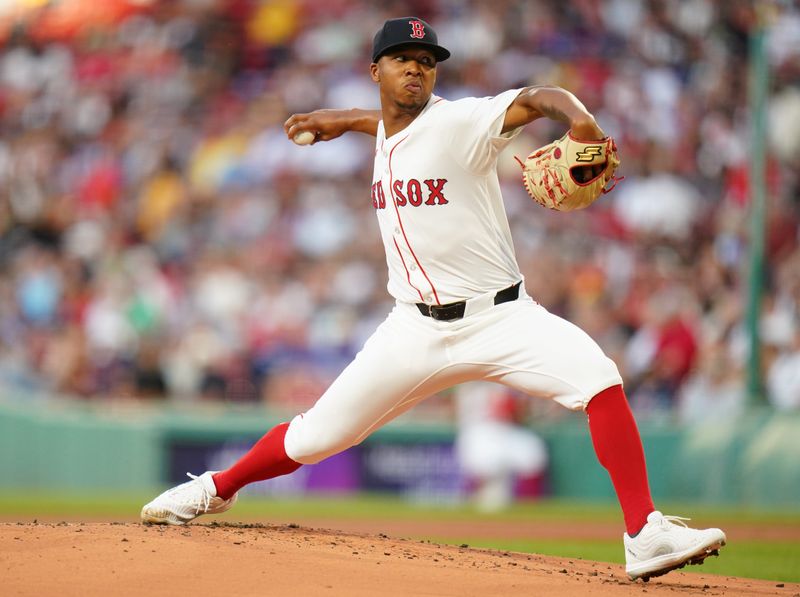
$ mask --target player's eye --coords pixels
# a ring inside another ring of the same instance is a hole
[[[408,55],[403,54],[399,54],[394,56],[393,60],[400,62],[406,62],[412,60],[416,60],[419,64],[432,69],[435,65],[435,61],[432,57],[426,56],[415,58]]]

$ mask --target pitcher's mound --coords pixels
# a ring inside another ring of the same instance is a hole
[[[257,524],[195,524],[184,527],[145,526],[135,523],[0,523],[0,575],[4,595],[116,596],[199,595],[307,597],[312,596],[348,597],[471,596],[569,596],[642,595],[643,591],[659,595],[794,595],[798,589],[767,581],[705,575],[673,573],[646,584],[629,582],[620,565],[454,546],[388,537],[384,534],[345,533],[293,525],[274,526]]]

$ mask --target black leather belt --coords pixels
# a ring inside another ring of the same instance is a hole
[[[466,301],[459,301],[442,305],[428,305],[424,303],[416,303],[416,305],[422,315],[441,321],[449,321],[463,318],[465,311]],[[494,298],[494,305],[501,304],[519,299],[519,290],[521,286],[521,281],[513,285],[497,292]]]

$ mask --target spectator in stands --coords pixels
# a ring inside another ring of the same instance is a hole
[[[455,445],[457,458],[463,472],[472,483],[472,495],[475,504],[481,511],[492,512],[501,510],[512,504],[517,496],[517,487],[527,487],[527,498],[543,494],[548,460],[547,448],[543,440],[525,425],[525,414],[523,406],[530,402],[524,397],[514,395],[509,389],[499,385],[483,382],[475,382],[457,386],[454,390],[456,409],[457,436]]]
[[[34,10],[14,25],[0,14],[0,305],[0,381],[7,388],[37,388],[95,398],[154,396],[185,400],[267,400],[292,412],[302,408],[296,362],[314,383],[325,385],[369,333],[384,299],[380,244],[362,206],[370,178],[372,147],[367,139],[349,138],[337,144],[300,148],[287,144],[280,126],[287,114],[324,105],[374,107],[374,94],[359,75],[366,25],[396,14],[363,0],[322,3],[195,2],[180,0],[143,4],[121,13],[115,26],[44,30]],[[748,3],[518,0],[502,3],[502,11],[432,0],[420,16],[432,22],[451,45],[480,39],[480,57],[463,47],[439,83],[448,98],[545,81],[574,90],[619,142],[626,181],[608,198],[569,218],[531,206],[519,184],[516,163],[499,166],[527,286],[544,306],[570,319],[587,322],[608,353],[626,353],[633,399],[669,407],[701,387],[737,386],[736,379],[718,379],[719,363],[729,358],[738,377],[745,368],[740,343],[746,273],[741,267],[748,238],[746,43],[754,18]],[[800,46],[800,8],[784,2],[769,28],[769,61],[772,68],[767,269],[782,303],[797,305],[800,162]],[[786,404],[796,347],[784,346],[768,370],[778,404]],[[667,285],[680,288],[681,311],[668,321],[644,315]],[[556,131],[545,126],[521,135],[514,150],[519,154],[550,140]]]

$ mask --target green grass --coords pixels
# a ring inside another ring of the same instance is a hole
[[[390,520],[471,522],[476,520],[523,521],[620,522],[621,516],[617,505],[557,500],[546,500],[516,505],[501,513],[487,514],[477,512],[468,505],[447,505],[413,504],[394,496],[363,495],[358,497],[336,498],[270,499],[248,496],[239,502],[234,511],[223,516],[224,520],[258,520],[280,523],[318,518],[349,520]],[[719,558],[709,558],[703,566],[685,568],[687,572],[758,578],[786,582],[800,582],[800,511],[772,511],[725,507],[715,508],[684,504],[662,505],[664,512],[690,515],[698,522],[722,527],[740,525],[790,529],[791,540],[769,541],[734,538]],[[87,518],[135,520],[141,507],[154,494],[118,495],[41,494],[0,492],[0,513],[4,519],[26,520],[61,517],[65,520]],[[618,564],[624,559],[620,540],[612,536],[608,540],[502,539],[482,537],[431,537],[420,537],[441,543],[456,544],[466,543],[471,546],[603,561]]]
[[[691,573],[714,574],[728,576],[737,576],[789,582],[800,582],[800,545],[796,542],[779,542],[746,541],[732,543],[723,548],[721,558],[708,558],[701,567],[688,567],[682,570]],[[462,538],[457,541],[471,546],[590,560],[623,564],[624,556],[620,542],[592,540],[577,541],[541,540],[489,540],[480,538],[466,539]],[[432,540],[444,543],[457,543],[453,539],[436,538]]]
[[[267,498],[248,495],[237,504],[235,512],[241,516],[273,516],[290,515],[315,517],[371,518],[469,520],[475,519],[510,520],[585,521],[620,522],[621,514],[616,504],[552,499],[518,503],[500,513],[490,514],[478,512],[468,504],[447,504],[415,503],[394,495],[374,494],[363,494],[356,496],[339,497]],[[105,515],[136,516],[142,505],[158,492],[112,494],[63,492],[59,493],[16,492],[0,490],[0,514],[25,516],[39,513],[53,515]],[[800,526],[800,510],[770,510],[735,507],[711,507],[700,505],[673,503],[659,506],[666,513],[687,513],[698,520],[713,520],[714,524],[737,523]]]
[[[522,552],[571,558],[600,561],[620,564],[624,562],[620,541],[604,540],[558,540],[554,539],[528,540],[520,539],[496,540],[480,538],[466,538],[460,541],[474,547]],[[448,541],[442,538],[437,538],[433,541],[452,543],[452,539]]]

